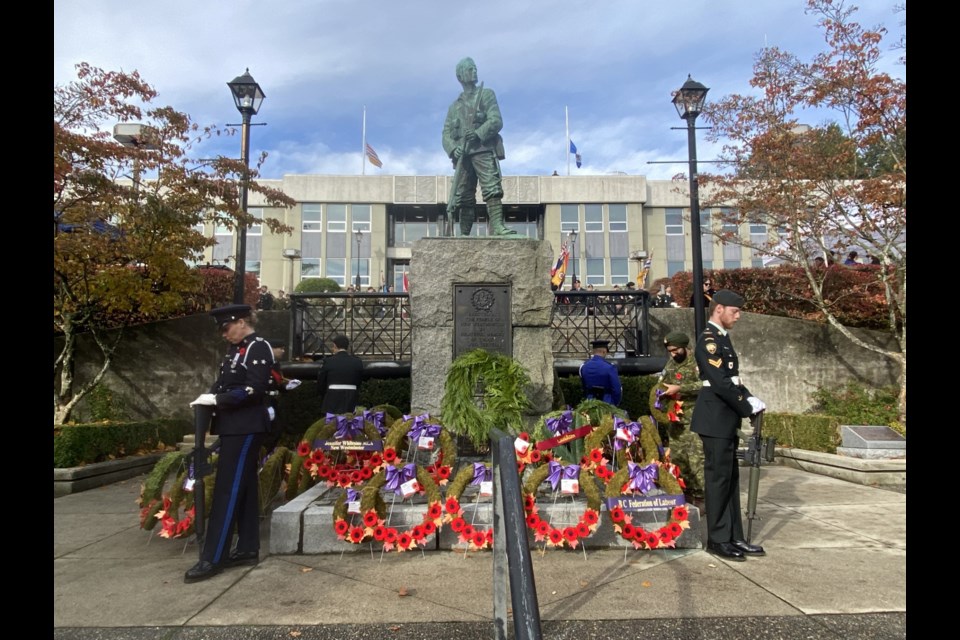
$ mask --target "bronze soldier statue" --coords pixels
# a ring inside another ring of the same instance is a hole
[[[477,69],[473,60],[467,56],[457,64],[456,75],[463,88],[462,94],[449,107],[443,130],[442,140],[444,149],[456,167],[446,212],[454,220],[459,220],[461,235],[466,236],[470,234],[475,220],[476,188],[479,180],[482,196],[487,206],[491,235],[498,236],[516,235],[515,231],[503,225],[502,178],[499,161],[505,158],[503,143],[500,134],[503,124],[497,100],[493,90],[477,85]]]

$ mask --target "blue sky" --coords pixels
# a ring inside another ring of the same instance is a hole
[[[822,33],[802,0],[688,0],[682,3],[638,0],[532,2],[521,0],[461,4],[438,0],[316,0],[230,1],[54,0],[54,85],[75,79],[74,64],[83,61],[108,70],[138,71],[160,93],[156,103],[187,112],[199,125],[236,123],[240,120],[226,84],[248,68],[267,96],[251,130],[251,158],[268,153],[261,176],[274,179],[286,174],[360,175],[363,105],[367,110],[367,142],[377,151],[384,167],[365,166],[366,175],[445,175],[453,171],[441,147],[441,131],[447,108],[461,90],[454,74],[457,61],[468,55],[476,61],[480,81],[496,92],[503,116],[506,157],[501,166],[506,175],[566,175],[565,107],[569,109],[570,135],[584,158],[579,170],[570,158],[570,175],[598,175],[619,172],[663,180],[686,170],[686,164],[647,164],[652,161],[686,161],[686,134],[670,98],[689,75],[710,88],[708,100],[732,93],[748,93],[754,58],[765,45],[781,47],[807,60],[824,48]],[[865,26],[885,25],[889,32],[881,67],[904,80],[907,70],[896,61],[902,52],[890,49],[905,28],[905,0],[859,0],[856,20]],[[196,149],[196,157],[240,156],[238,136],[207,141]],[[699,136],[698,158],[708,161],[717,151]]]

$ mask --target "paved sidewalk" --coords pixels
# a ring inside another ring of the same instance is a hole
[[[65,640],[182,640],[202,638],[232,640],[367,638],[454,638],[464,640],[493,638],[492,554],[443,551],[391,554],[277,555],[265,557],[269,520],[264,519],[261,561],[258,566],[231,568],[209,581],[186,585],[181,576],[198,559],[195,544],[163,539],[139,529],[137,504],[142,477],[54,499],[54,638]],[[767,549],[767,556],[729,563],[701,550],[650,551],[556,550],[532,553],[544,638],[666,637],[671,639],[780,638],[894,639],[906,637],[906,493],[864,486],[779,465],[764,466],[752,539]],[[747,473],[742,473],[744,506]]]

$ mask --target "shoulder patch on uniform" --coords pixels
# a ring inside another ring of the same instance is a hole
[[[717,358],[719,359],[708,359],[707,362],[711,365],[718,368],[721,367],[722,363],[722,358]]]
[[[713,354],[716,353],[717,349],[717,345],[716,344],[711,342],[711,343],[705,345],[706,350],[709,354]]]

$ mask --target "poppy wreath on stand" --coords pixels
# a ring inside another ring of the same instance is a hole
[[[683,401],[679,399],[679,394],[665,394],[666,382],[660,382],[651,388],[649,399],[649,405],[653,419],[659,424],[667,424],[681,421],[684,412]],[[682,378],[682,374],[677,373],[678,379]]]
[[[592,535],[598,527],[601,507],[601,496],[596,483],[588,475],[579,486],[580,490],[586,498],[586,506],[583,513],[578,518],[577,524],[559,528],[553,526],[549,520],[540,517],[536,497],[537,490],[542,482],[549,481],[554,492],[560,489],[563,478],[579,480],[581,467],[573,463],[565,465],[551,459],[547,464],[535,469],[524,482],[524,506],[527,527],[533,531],[536,542],[544,541],[548,546],[555,547],[568,546],[575,549],[580,541]]]
[[[368,505],[365,511],[361,496],[361,492],[347,487],[334,506],[333,512],[334,530],[338,538],[355,544],[359,544],[373,536],[374,529],[386,515],[386,505],[380,494],[376,492],[372,506]],[[350,516],[348,504],[360,501],[360,514],[353,515],[362,515],[362,526],[353,524],[347,520]]]
[[[436,451],[436,457],[425,468],[439,487],[448,483],[457,459],[456,445],[450,434],[437,419],[430,417],[427,412],[416,416],[403,416],[402,420],[396,422],[385,437],[384,448],[384,458],[390,448],[399,453],[402,447],[409,451],[409,447],[429,451]]]
[[[619,506],[610,508],[609,513],[615,531],[637,549],[675,548],[677,538],[690,526],[688,508],[684,505],[679,505],[670,509],[670,515],[666,524],[653,531],[649,531],[642,527],[633,524],[631,516]],[[607,498],[615,498],[627,495],[647,495],[657,488],[669,495],[677,495],[683,493],[675,477],[659,462],[654,461],[647,464],[629,463],[615,474],[607,485],[605,494]]]
[[[173,452],[161,459],[150,474],[142,492],[140,502],[148,495],[156,495],[154,489],[161,486],[170,475],[175,474],[170,489],[159,499],[149,499],[140,514],[141,529],[152,530],[158,521],[161,526],[160,537],[174,539],[188,536],[195,532],[195,494],[193,488],[193,465],[187,463],[188,456],[178,452]],[[212,503],[215,471],[205,476],[205,503],[208,509]],[[214,455],[210,458],[210,469],[215,469],[218,456]],[[187,489],[188,481],[191,488]]]
[[[362,489],[360,495],[360,509],[364,525],[363,537],[358,540],[352,534],[347,540],[357,545],[371,538],[384,544],[384,550],[402,552],[427,544],[429,537],[441,530],[443,509],[441,493],[430,473],[414,464],[396,465],[385,463],[381,469]],[[424,494],[426,498],[426,509],[421,522],[403,531],[389,525],[384,517],[376,508],[379,500],[384,500],[380,495],[380,490],[385,487],[402,496],[405,488],[411,488],[412,493],[404,497],[410,497],[416,493]]]
[[[593,473],[606,487],[615,475],[614,471],[609,465],[610,459],[605,442],[609,436],[614,436],[613,453],[617,468],[621,470],[626,467],[628,462],[637,461],[651,462],[659,460],[664,451],[656,426],[651,417],[643,416],[637,421],[632,422],[616,416],[606,416],[600,423],[585,439],[584,445],[586,453],[581,463],[584,469]]]
[[[303,466],[316,480],[326,482],[328,487],[339,486],[345,488],[361,484],[370,479],[383,463],[381,452],[353,450],[342,451],[326,450],[312,445],[318,440],[363,441],[381,441],[381,425],[384,421],[384,414],[366,411],[357,414],[327,414],[321,427],[314,432],[309,440],[305,438],[298,446],[297,454],[303,459]]]
[[[479,550],[492,547],[493,543],[493,527],[483,528],[475,527],[463,518],[464,511],[460,504],[460,498],[468,485],[480,485],[481,482],[492,481],[492,469],[488,463],[477,462],[472,465],[463,467],[449,484],[445,496],[443,521],[451,526],[452,530],[457,534],[461,543],[467,544],[469,550]]]

